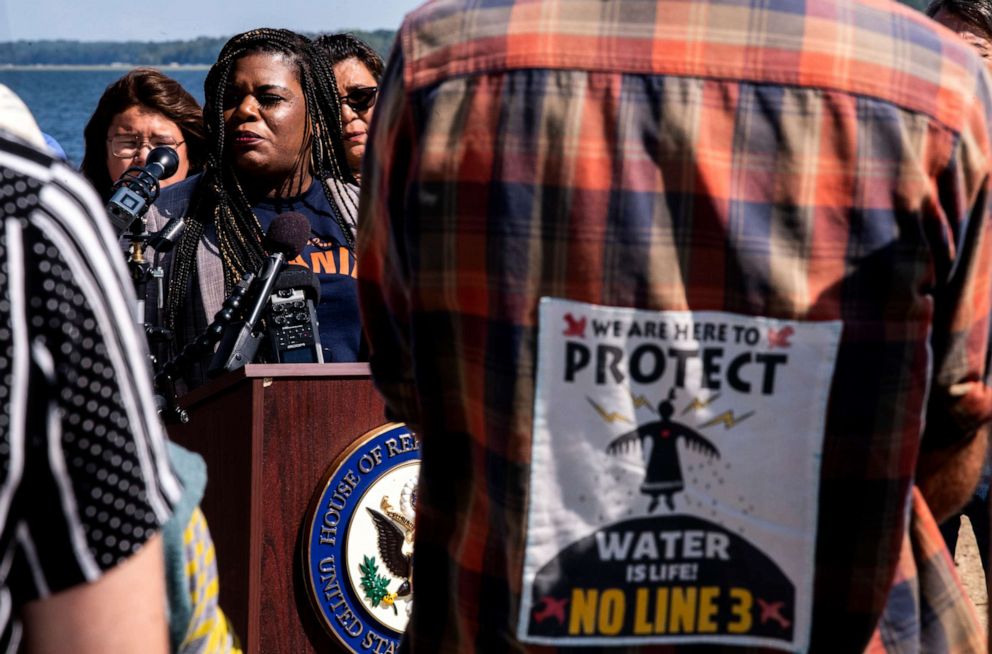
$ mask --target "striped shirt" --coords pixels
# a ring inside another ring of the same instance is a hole
[[[358,255],[360,295],[374,378],[392,414],[416,426],[423,441],[414,567],[415,603],[406,638],[413,652],[530,651],[520,631],[525,619],[614,634],[610,604],[570,622],[582,594],[553,598],[538,615],[522,612],[528,541],[545,535],[527,528],[545,498],[531,496],[535,466],[539,357],[539,305],[542,298],[665,312],[723,312],[738,318],[843,325],[823,400],[825,414],[812,486],[818,510],[810,524],[811,652],[918,651],[921,642],[943,652],[984,651],[984,642],[923,499],[913,502],[915,466],[921,449],[943,447],[969,437],[989,418],[988,355],[992,237],[989,230],[990,82],[976,53],[920,14],[886,0],[671,0],[437,0],[410,14],[401,29],[377,104],[363,175]],[[756,598],[743,612],[740,630],[790,628],[794,616]],[[563,408],[608,428],[623,417],[579,396]],[[761,437],[741,415],[722,416],[741,438]],[[558,344],[586,328],[576,324],[552,324]],[[622,643],[729,642],[694,636]],[[788,478],[803,471],[784,465],[766,477]],[[667,492],[647,476],[640,492]],[[603,378],[625,372],[606,363]],[[551,470],[555,477],[569,483],[569,470]],[[651,391],[653,403],[670,391],[663,387]],[[714,608],[719,623],[728,607]]]
[[[16,651],[22,632],[16,614],[24,603],[94,580],[138,550],[169,517],[182,489],[172,471],[153,399],[146,344],[135,326],[135,296],[104,211],[90,186],[64,164],[0,132],[0,360],[0,614],[0,652]]]

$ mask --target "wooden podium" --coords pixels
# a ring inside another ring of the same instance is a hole
[[[202,505],[216,546],[220,583],[220,603],[241,638],[245,653],[316,652],[344,651],[334,638],[325,632],[309,602],[301,567],[301,535],[309,505],[328,467],[354,439],[384,422],[384,403],[372,385],[367,364],[277,364],[248,366],[202,386],[179,400],[190,416],[189,424],[174,426],[168,431],[175,442],[203,456],[208,465],[208,482]]]

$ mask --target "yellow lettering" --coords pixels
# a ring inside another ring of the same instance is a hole
[[[657,588],[656,595],[655,618],[655,633],[660,634],[666,633],[667,627],[668,588]]]
[[[719,588],[714,586],[700,588],[699,614],[698,616],[697,631],[700,633],[715,633],[717,630],[717,624],[713,619],[717,611],[716,599],[719,595]]]
[[[610,589],[603,592],[600,603],[599,610],[599,630],[602,635],[616,635],[621,631],[624,622],[625,604],[625,597],[623,592],[618,589]]]
[[[697,587],[647,587],[637,588],[633,597],[628,597],[622,589],[573,589],[569,610],[568,631],[569,635],[595,635],[614,636],[620,634],[625,627],[637,635],[662,634],[713,634],[720,630],[719,620],[721,588],[717,586]],[[730,592],[732,621],[726,627],[728,633],[748,633],[753,625],[753,595],[743,588],[731,588]],[[627,599],[634,600],[632,621],[627,619]]]
[[[332,252],[322,251],[315,251],[311,253],[312,266],[311,267],[315,274],[323,272],[333,274],[337,272],[337,267],[332,256]]]
[[[695,629],[695,620],[697,588],[690,588],[674,587],[671,593],[671,633],[692,633]]]
[[[729,623],[727,628],[730,633],[745,633],[750,630],[752,623],[752,606],[753,602],[751,593],[745,589],[739,588],[733,588],[730,592],[730,596],[734,602],[731,608],[731,612],[737,619],[736,621]]]
[[[595,633],[595,625],[598,591],[594,589],[586,591],[579,589],[573,589],[569,617],[569,635]]]
[[[289,262],[290,264],[295,265],[300,265],[306,267],[308,267],[302,255],[298,255],[296,258]]]
[[[634,629],[634,634],[650,634],[652,631],[652,626],[647,620],[647,614],[650,590],[646,588],[639,588],[637,592]]]

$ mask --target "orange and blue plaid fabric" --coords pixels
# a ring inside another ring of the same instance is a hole
[[[978,623],[977,615],[968,616],[976,610],[965,594],[941,534],[919,490],[914,488],[909,538],[904,539],[898,567],[883,615],[866,652],[870,654],[885,654],[908,651],[931,652],[985,652],[984,634],[976,634],[965,625]],[[930,626],[930,621],[937,621],[938,625]]]
[[[651,310],[712,310],[796,320],[841,320],[843,332],[830,394],[822,463],[814,586],[813,652],[906,651],[984,651],[984,637],[965,605],[946,551],[923,526],[933,522],[923,501],[914,502],[914,471],[920,451],[965,439],[989,416],[988,365],[992,246],[989,220],[991,99],[982,63],[968,47],[918,13],[885,0],[444,0],[428,3],[406,18],[383,83],[363,173],[359,284],[375,379],[394,415],[417,426],[424,441],[414,571],[416,600],[405,643],[415,652],[531,651],[516,640],[533,416],[537,303],[544,296]]]

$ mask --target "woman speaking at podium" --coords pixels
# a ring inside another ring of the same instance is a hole
[[[148,231],[160,230],[170,218],[185,217],[187,226],[172,251],[160,258],[167,279],[160,320],[153,316],[157,298],[148,298],[149,321],[162,323],[175,332],[175,345],[180,348],[201,334],[243,274],[259,270],[265,258],[263,236],[275,217],[286,212],[301,212],[310,222],[310,238],[302,255],[292,263],[307,265],[317,276],[322,290],[317,312],[325,362],[358,361],[361,338],[355,279],[354,245],[358,190],[347,164],[340,136],[340,102],[332,70],[308,39],[288,30],[256,29],[228,40],[206,78],[204,115],[207,131],[207,151],[205,171],[165,190],[148,215]],[[202,382],[202,371],[194,371],[187,379],[189,387]]]

